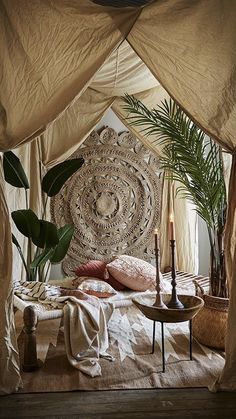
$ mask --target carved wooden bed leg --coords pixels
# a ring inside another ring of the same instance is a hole
[[[34,371],[39,368],[37,357],[36,336],[37,318],[37,314],[34,306],[30,305],[32,306],[27,306],[24,310],[23,318],[24,320],[25,343],[24,347],[24,351],[23,372],[29,372]]]

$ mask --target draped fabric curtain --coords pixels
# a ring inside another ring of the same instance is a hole
[[[236,200],[235,196],[236,186],[236,138],[235,134],[236,126],[236,105],[235,92],[236,74],[235,70],[236,56],[236,3],[232,0],[195,0],[190,3],[186,0],[176,0],[164,2],[155,2],[143,10],[141,15],[126,39],[160,82],[181,107],[214,139],[233,155],[233,159],[228,199],[229,203],[225,235],[226,263],[227,275],[231,289],[230,304],[228,320],[228,331],[226,341],[226,361],[224,370],[214,388],[236,390],[236,303],[236,272],[235,268],[236,260]]]
[[[107,10],[86,0],[77,1],[73,0],[66,1],[60,0],[42,1],[36,0],[32,3],[27,0],[2,0],[0,4],[0,20],[1,30],[0,37],[1,47],[0,51],[1,77],[0,140],[0,150],[11,149],[35,137],[44,131],[50,123],[58,117],[73,100],[78,98],[86,88],[94,75],[114,49],[123,41],[140,13],[140,9],[116,10],[111,9]]]
[[[1,293],[0,316],[0,335],[1,339],[0,344],[0,377],[1,382],[0,391],[5,392],[13,391],[21,387],[21,380],[19,372],[19,358],[17,348],[14,323],[13,300],[13,293],[11,281],[12,263],[11,228],[9,218],[9,213],[7,203],[5,199],[5,189],[2,165],[2,157],[0,154],[0,217],[1,221],[0,226],[0,235],[1,239],[0,252],[0,281]]]
[[[122,63],[122,49],[116,49],[125,38],[151,71],[139,80],[140,92],[155,86],[156,78],[167,91],[199,125],[233,155],[229,192],[229,204],[225,238],[225,244],[228,278],[231,285],[231,292],[226,350],[226,364],[215,388],[236,390],[236,258],[235,254],[236,234],[236,199],[234,193],[236,189],[236,118],[235,79],[236,3],[232,0],[177,0],[157,1],[143,8],[106,8],[85,0],[47,0],[30,2],[26,0],[1,0],[0,5],[0,44],[0,150],[13,149],[42,134],[68,108],[68,115],[73,112],[71,108],[89,87],[107,97],[109,107],[113,98],[122,94],[118,89],[117,81],[126,75],[120,70],[126,66],[125,62],[110,69],[115,76],[111,90],[105,92],[106,81],[95,79],[95,75],[107,58],[121,54],[118,62]],[[19,366],[12,317],[12,298],[11,275],[12,266],[11,233],[2,176],[0,186],[1,237],[5,240],[0,244],[0,250],[5,262],[0,264],[0,284],[2,291],[0,297],[0,391],[6,393],[16,390],[20,384]],[[60,156],[53,144],[57,140],[54,136],[48,139],[47,147],[39,149],[46,164],[53,164]],[[147,78],[152,85],[144,86]],[[101,105],[101,115],[106,106]],[[132,86],[130,78],[126,85]],[[46,137],[41,136],[42,145]],[[149,148],[153,144],[148,140]],[[47,156],[49,148],[51,157]]]
[[[140,13],[140,9],[119,10],[105,9],[86,0],[77,1],[73,0],[63,1],[52,0],[43,2],[39,0],[32,1],[2,0],[0,4],[0,24],[1,28],[0,37],[0,79],[1,83],[0,104],[0,151],[13,149],[39,135],[76,99],[85,91],[87,86],[94,75],[114,49],[123,41]],[[20,384],[20,375],[13,323],[12,298],[12,269],[11,232],[3,185],[3,180],[1,176],[0,204],[2,219],[1,233],[4,240],[0,243],[1,252],[4,256],[4,262],[0,266],[0,284],[2,291],[0,297],[1,314],[0,325],[0,392],[5,393],[16,391]]]
[[[70,156],[79,146],[95,127],[109,108],[115,99],[111,96],[107,96],[90,88],[87,88],[80,98],[69,107],[66,110],[47,130],[44,134],[41,135],[39,140],[40,146],[42,163],[47,169],[64,160]]]
[[[236,16],[236,3],[232,0],[194,0],[190,2],[186,0],[169,1],[163,2],[155,2],[143,9],[142,13],[126,39],[162,85],[190,116],[225,148],[231,151],[235,148],[235,114],[236,110],[234,85],[236,80],[235,70]]]
[[[236,192],[236,146],[234,150],[232,150],[233,155],[229,185],[228,198],[229,202],[225,234],[225,242],[227,278],[230,282],[230,296],[226,342],[226,359],[225,366],[220,376],[216,382],[212,387],[212,390],[221,390],[236,391],[236,311]]]

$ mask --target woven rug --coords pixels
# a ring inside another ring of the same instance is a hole
[[[161,339],[160,323],[156,323],[155,353],[151,354],[153,322],[145,317],[136,307],[132,306],[115,310],[108,324],[110,340],[109,352],[116,360],[111,362],[101,358],[102,376],[93,378],[87,376],[70,366],[65,352],[63,328],[61,324],[61,319],[40,322],[37,329],[37,338],[38,358],[42,360],[43,365],[38,371],[22,374],[24,387],[20,392],[49,392],[79,390],[139,389],[144,388],[171,388],[194,387],[206,387],[214,381],[221,371],[224,364],[224,358],[220,353],[201,345],[194,340],[193,345],[193,360],[189,361],[189,335],[188,322],[174,324],[165,324],[165,348],[166,372],[162,374]],[[24,335],[22,329],[22,315],[19,311],[16,315],[16,321],[19,349],[22,357]]]

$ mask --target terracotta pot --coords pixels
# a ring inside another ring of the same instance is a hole
[[[229,303],[229,298],[221,298],[205,294],[200,296],[204,301],[204,306],[196,315],[193,320],[193,335],[201,344],[218,349],[225,350],[225,340],[227,324],[228,309]]]

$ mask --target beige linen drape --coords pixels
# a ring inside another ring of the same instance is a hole
[[[236,52],[235,48],[236,40],[236,2],[232,0],[194,0],[190,2],[186,0],[170,0],[163,2],[155,2],[143,9],[141,15],[127,37],[128,41],[163,86],[170,94],[185,110],[195,120],[208,132],[229,149],[235,147],[235,114],[236,110],[235,97],[235,62]]]
[[[236,250],[236,223],[235,219],[236,205],[235,199],[236,183],[236,169],[235,165],[236,143],[236,106],[235,89],[236,77],[235,73],[236,55],[236,2],[232,0],[194,0],[190,2],[186,0],[174,0],[163,2],[154,2],[148,7],[143,9],[142,13],[127,38],[131,45],[161,83],[170,94],[197,123],[227,150],[233,154],[233,162],[231,172],[231,181],[229,191],[229,207],[225,238],[226,260],[228,276],[228,280],[231,285],[230,307],[226,348],[226,362],[224,370],[217,384],[218,389],[236,389],[236,304],[234,304],[236,296],[236,273],[235,266]]]
[[[212,388],[214,390],[221,390],[236,391],[236,315],[236,192],[236,147],[233,155],[229,187],[229,204],[226,227],[225,238],[226,260],[227,277],[231,281],[230,298],[228,321],[228,331],[226,339],[226,359],[225,366],[220,377]]]
[[[158,82],[146,66],[133,50],[127,41],[123,41],[111,54],[93,77],[89,86],[80,97],[75,99],[65,111],[57,118],[40,138],[40,145],[42,156],[42,163],[48,168],[69,157],[78,147],[94,128],[101,119],[106,111],[112,104],[116,97],[127,92],[131,94],[139,92],[158,85]]]
[[[112,53],[92,79],[90,87],[97,91],[109,96],[121,96],[126,92],[130,94],[136,94],[160,85],[158,81],[153,75],[145,64],[136,53],[127,41],[125,39],[120,46]]]
[[[74,99],[79,97],[86,88],[93,76],[109,55],[122,41],[128,33],[140,12],[140,9],[119,10],[105,9],[86,0],[78,2],[73,0],[63,1],[52,0],[43,2],[39,0],[32,1],[2,0],[0,4],[0,45],[0,80],[1,84],[0,95],[0,150],[3,151],[17,147],[42,133]],[[2,214],[1,222],[8,229],[3,231],[5,240],[0,246],[2,255],[7,252],[6,264],[0,264],[0,276],[3,287],[0,297],[1,314],[0,323],[0,393],[7,393],[16,391],[20,381],[19,364],[17,358],[17,351],[12,316],[11,272],[12,268],[10,225],[4,197],[3,182],[1,177],[0,205]]]
[[[76,97],[82,94],[93,76],[109,55],[122,41],[131,28],[141,9],[118,10],[105,9],[86,0],[74,1],[60,1],[56,0],[46,1],[35,0],[31,2],[24,0],[2,0],[0,4],[0,24],[1,28],[0,39],[0,60],[3,64],[1,70],[1,84],[0,133],[0,150],[14,148],[21,143],[40,134],[68,105]]]
[[[40,138],[39,141],[41,152],[41,157],[43,165],[47,168],[49,168],[69,157],[79,146],[90,133],[102,118],[106,111],[111,105],[115,99],[111,96],[107,96],[90,88],[87,88],[77,101],[72,104],[47,130]]]
[[[0,391],[10,391],[18,389],[22,385],[19,373],[19,357],[16,348],[16,342],[13,307],[13,300],[12,296],[13,292],[11,282],[10,280],[12,272],[12,257],[11,234],[11,229],[9,219],[8,207],[5,199],[4,182],[2,166],[2,157],[0,154],[0,220],[0,235],[1,239],[0,246],[0,285],[1,293],[0,316],[0,337],[4,342],[1,341],[0,346],[0,376],[1,384]]]

